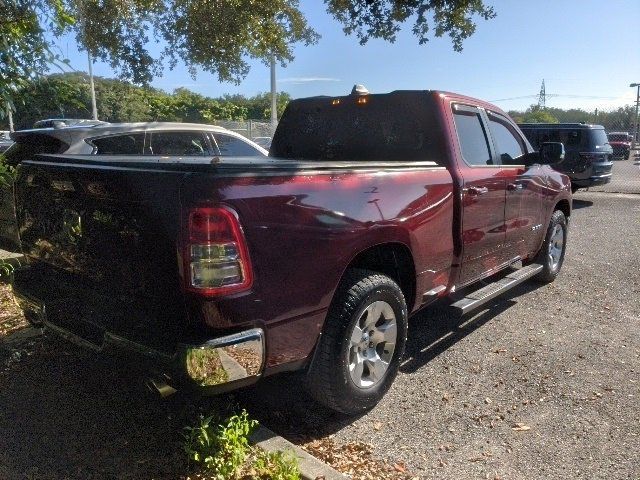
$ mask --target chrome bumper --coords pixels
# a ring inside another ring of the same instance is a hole
[[[170,378],[180,381],[186,379],[193,386],[201,387],[214,393],[231,389],[253,383],[259,379],[262,373],[265,361],[265,341],[263,329],[256,328],[225,336],[212,339],[197,345],[178,344],[175,354],[170,354],[155,350],[112,333],[105,331],[100,345],[47,320],[46,305],[28,294],[15,289],[14,294],[27,319],[36,327],[42,327],[80,346],[99,352],[123,351],[143,358],[148,365],[155,369],[168,370]]]

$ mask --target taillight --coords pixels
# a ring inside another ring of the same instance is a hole
[[[211,296],[234,293],[249,289],[254,281],[246,243],[237,217],[233,211],[223,207],[196,207],[189,210],[187,220],[186,245],[183,253],[185,268],[184,274],[188,290]]]

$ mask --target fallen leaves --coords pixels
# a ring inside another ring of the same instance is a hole
[[[354,480],[376,480],[380,479],[399,480],[411,480],[416,477],[410,474],[405,463],[401,461],[388,462],[374,456],[372,445],[361,442],[351,442],[344,444],[338,444],[330,437],[310,441],[300,446],[315,457],[328,464],[339,472],[349,475]]]
[[[517,423],[512,426],[512,430],[520,432],[530,430],[531,428],[530,426],[523,423]]]

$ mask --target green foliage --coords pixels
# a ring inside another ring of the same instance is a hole
[[[547,110],[541,108],[536,105],[530,107],[526,112],[520,113],[513,116],[514,120],[519,123],[559,123],[559,120]]]
[[[268,453],[251,447],[248,440],[248,436],[257,425],[257,421],[249,419],[247,412],[243,410],[240,414],[234,415],[221,423],[215,422],[213,416],[200,418],[199,425],[192,427],[186,427],[184,449],[190,461],[204,467],[215,479],[220,480],[242,479],[246,478],[270,480],[300,480],[300,472],[295,457],[282,452]]]
[[[478,16],[486,20],[494,18],[496,14],[492,7],[485,6],[483,0],[415,0],[411,1],[401,0],[325,0],[329,12],[343,25],[345,34],[355,34],[362,45],[372,38],[379,38],[393,42],[402,25],[411,19],[413,23],[412,31],[421,45],[428,41],[432,22],[435,27],[435,37],[441,37],[448,34],[452,41],[454,50],[461,51],[463,41],[472,35],[476,28],[473,17]]]
[[[631,131],[633,127],[634,107],[630,104],[612,111],[588,112],[582,109],[564,109],[549,107],[542,109],[536,105],[532,105],[525,112],[517,111],[508,111],[509,115],[517,122],[522,123],[528,122],[535,123],[577,123],[581,122],[586,123],[603,125],[608,132],[615,131]]]
[[[58,32],[73,25],[73,19],[63,4],[61,0],[0,0],[0,106],[0,119],[5,115],[5,104],[13,109],[15,92],[45,71],[49,65],[64,62],[61,58],[53,52],[46,34],[46,30]]]
[[[6,164],[4,156],[0,154],[0,188],[12,188],[13,183],[16,177],[16,169],[13,167]]]
[[[201,419],[199,427],[186,427],[185,442],[184,448],[190,460],[204,466],[220,479],[230,479],[243,465],[249,451],[248,434],[258,423],[248,418],[247,412],[243,410],[240,415],[235,415],[229,418],[225,424],[216,425],[212,416]]]
[[[266,452],[259,449],[252,464],[250,477],[267,480],[299,480],[301,477],[297,459],[292,454],[284,452]]]
[[[2,260],[0,260],[0,279],[3,279],[7,277],[11,277],[13,273],[14,269],[13,265],[10,264]]]
[[[268,119],[270,115],[270,93],[262,93],[250,98],[239,95],[212,98],[201,95],[183,88],[175,90],[173,94],[149,87],[139,87],[121,80],[95,77],[97,104],[100,119],[111,122],[178,121],[201,123],[211,123],[218,120]],[[45,118],[91,118],[91,103],[88,77],[82,73],[65,73],[40,77],[16,93],[16,108],[14,120],[18,129],[32,127],[35,121]],[[278,93],[278,114],[283,112],[291,96],[285,93]]]

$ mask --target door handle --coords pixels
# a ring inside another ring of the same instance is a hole
[[[489,192],[489,191],[488,187],[477,187],[471,186],[466,189],[466,190],[468,194],[477,196],[478,195],[483,195]]]
[[[519,183],[511,183],[507,184],[507,190],[512,191],[522,190],[523,189],[523,185]]]

